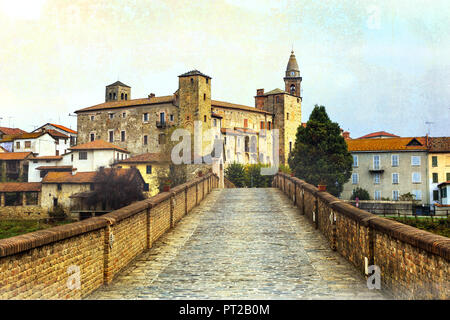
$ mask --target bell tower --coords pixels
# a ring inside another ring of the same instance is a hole
[[[300,72],[295,55],[294,56],[294,52],[292,49],[291,53],[287,66],[285,75],[284,79],[285,83],[285,91],[288,93],[297,97],[300,97],[300,93],[302,77],[300,76]]]

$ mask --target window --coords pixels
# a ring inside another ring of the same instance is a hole
[[[217,127],[217,119],[213,119],[213,123],[214,127]]]
[[[276,96],[276,103],[279,103],[280,101],[279,96]]]
[[[25,148],[31,148],[31,141],[25,141]]]
[[[290,140],[289,145],[289,152],[292,152],[292,143]]]
[[[116,100],[117,96],[115,92],[113,94],[113,99]]]
[[[114,117],[114,113],[109,113],[109,119],[113,119]]]
[[[71,154],[71,162],[73,162],[74,156],[73,158],[73,154]]]
[[[121,98],[123,101],[124,97],[124,93],[121,93]]]
[[[79,160],[87,160],[87,151],[80,151],[79,154]]]
[[[25,193],[26,199],[26,204],[29,205],[38,205],[38,192],[27,192]]]
[[[287,120],[289,120],[289,113],[286,114]]]
[[[126,112],[123,112],[122,115],[123,118],[126,118]]]
[[[448,171],[446,174],[446,181],[450,181],[450,174]]]
[[[247,128],[248,126],[248,119],[244,119],[244,128]]]
[[[206,94],[203,95],[204,100],[206,100]]]
[[[359,174],[357,173],[353,173],[352,176],[352,184],[358,184],[359,182]]]
[[[264,121],[261,121],[260,124],[260,129],[264,129],[265,128],[264,123]]]
[[[128,98],[128,96],[129,95],[125,94],[125,100],[129,99]]]
[[[438,201],[439,199],[439,190],[433,190],[433,201]]]
[[[165,134],[159,134],[159,138],[158,140],[159,144],[165,144]]]
[[[143,137],[143,144],[146,145],[148,144],[148,137],[149,136],[145,135]]]
[[[59,156],[59,150],[56,150],[55,155],[58,156]]]
[[[20,149],[20,141],[17,141],[16,144],[16,148],[19,149]]]
[[[380,182],[381,178],[379,173],[375,173],[374,178],[374,184],[380,184]]]
[[[121,141],[124,142],[126,138],[125,131],[121,131]]]
[[[358,157],[357,155],[353,155],[353,167],[358,167]]]
[[[420,166],[420,157],[418,156],[411,156],[411,165],[414,166]]]
[[[432,156],[432,167],[437,167],[438,165],[438,161],[437,156]]]
[[[295,93],[295,86],[293,83],[290,87],[290,92],[293,96]]]
[[[95,116],[93,115],[91,115],[90,118],[91,121],[94,121],[95,120]]]
[[[146,168],[146,172],[147,174],[151,174],[152,172],[152,166],[151,165],[147,165]]]
[[[433,183],[438,183],[438,173],[432,173],[432,179]]]
[[[206,83],[210,82],[209,81],[208,77],[207,79],[206,77]]]
[[[413,172],[412,175],[412,183],[421,183],[421,173],[419,172]]]
[[[421,200],[422,198],[421,190],[412,190],[412,194],[414,195],[415,200]]]
[[[207,117],[208,116],[204,115],[204,122],[207,122]]]
[[[393,167],[395,167],[399,166],[399,155],[392,155],[391,158],[391,163]]]
[[[93,183],[91,183],[90,185],[90,189],[92,192],[95,188]]]
[[[120,153],[117,153],[117,160],[119,160]]]
[[[376,170],[380,169],[380,156],[378,155],[374,155],[373,158],[373,168]]]
[[[441,198],[447,198],[447,189],[448,188],[445,187],[441,188]]]
[[[112,93],[110,91],[109,95],[109,99],[112,100]]]
[[[269,120],[268,125],[268,130],[271,130],[271,123]]]
[[[398,201],[399,199],[399,191],[397,190],[393,190],[393,197],[392,197],[394,201]]]
[[[170,116],[170,121],[174,121],[174,116],[172,113]]]
[[[115,131],[111,130],[109,132],[109,142],[113,142],[114,140],[114,132]]]
[[[161,124],[164,124],[165,122],[165,114],[166,113],[162,112],[160,114],[160,120]]]
[[[57,190],[60,191],[62,190],[62,186],[59,182],[57,185]]]
[[[190,79],[191,84],[193,84],[194,80],[193,82],[193,78]]]
[[[144,113],[143,116],[143,121],[146,122],[148,121],[148,113]]]
[[[149,191],[149,184],[148,183],[144,183],[143,187],[143,191]]]
[[[376,190],[374,193],[374,200],[381,200],[381,192],[380,190]]]
[[[399,182],[399,174],[397,173],[393,173],[392,176],[392,183],[394,184],[398,184]]]
[[[95,133],[90,133],[90,141],[94,141],[95,139]]]

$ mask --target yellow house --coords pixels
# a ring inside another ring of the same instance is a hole
[[[118,168],[130,168],[134,167],[138,169],[142,176],[145,182],[144,187],[144,193],[148,197],[154,196],[159,193],[158,179],[157,178],[159,172],[164,171],[168,171],[169,166],[169,162],[166,158],[164,154],[160,153],[146,153],[138,155],[122,160],[118,161],[114,166]]]
[[[429,169],[429,186],[431,203],[436,203],[439,199],[439,192],[438,185],[444,182],[450,181],[450,137],[430,137],[429,140],[428,167]]]

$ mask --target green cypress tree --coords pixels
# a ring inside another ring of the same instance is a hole
[[[300,125],[297,130],[295,145],[289,157],[288,162],[291,169],[295,176],[306,181],[314,185],[323,184],[327,185],[327,191],[335,196],[339,196],[343,189],[343,185],[350,179],[353,160],[346,143],[340,132],[340,128],[338,124],[331,121],[327,114],[324,106],[315,105],[305,128]]]

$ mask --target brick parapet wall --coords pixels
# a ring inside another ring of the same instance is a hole
[[[217,187],[219,178],[215,174],[209,173],[171,190],[104,215],[65,225],[38,231],[6,239],[0,240],[0,299],[81,299],[103,284],[109,284],[123,268],[138,255],[152,246],[153,242],[168,230],[197,204],[196,199],[203,199],[203,193],[199,198],[195,191],[209,193],[213,187]],[[76,279],[80,279],[80,286],[76,287]]]
[[[279,173],[274,176],[273,186],[283,191],[294,203],[299,209],[300,213],[305,215],[324,235],[329,242],[332,249],[336,250],[364,274],[368,265],[375,265],[380,268],[381,274],[382,289],[387,293],[395,298],[406,299],[450,299],[450,239],[442,236],[437,235],[397,222],[380,217],[355,207],[325,192],[320,191],[315,187],[299,179],[283,173]]]

